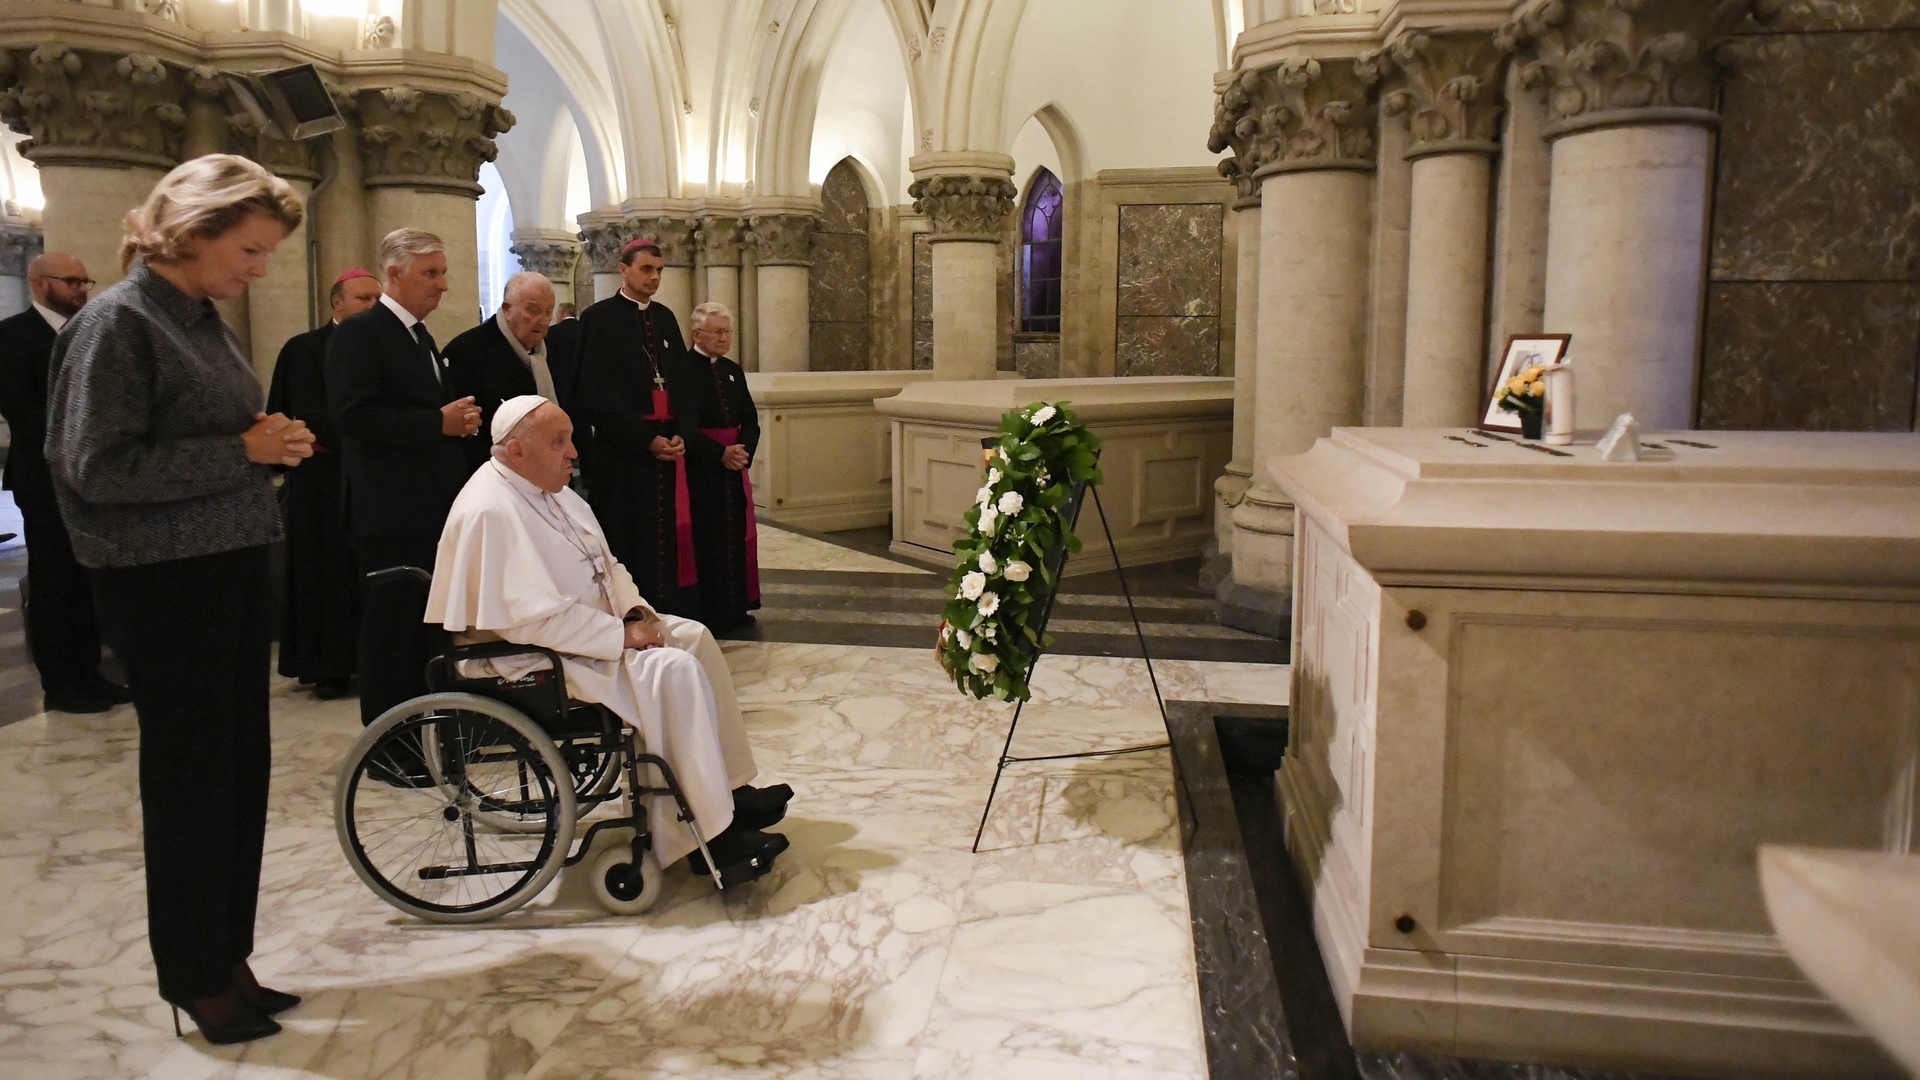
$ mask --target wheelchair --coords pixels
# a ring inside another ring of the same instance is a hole
[[[517,909],[541,893],[563,869],[583,862],[602,831],[632,830],[631,842],[610,846],[593,861],[589,879],[594,897],[610,914],[633,915],[648,911],[663,891],[663,872],[653,852],[644,799],[671,796],[694,836],[716,888],[724,888],[721,874],[669,764],[642,750],[637,733],[607,707],[569,699],[560,656],[551,649],[497,642],[451,648],[433,657],[425,667],[427,693],[390,708],[366,728],[340,765],[335,788],[335,821],[342,850],[356,875],[382,900],[411,916],[437,923],[480,923]],[[551,665],[516,679],[463,677],[461,661],[543,655]],[[431,582],[430,575],[416,567],[395,567],[366,575],[375,588]],[[610,805],[619,813],[590,822],[575,845],[576,830],[594,811]],[[660,785],[644,783],[646,767],[658,771]]]

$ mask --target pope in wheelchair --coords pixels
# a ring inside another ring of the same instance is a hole
[[[435,921],[472,921],[509,911],[537,895],[564,866],[583,860],[603,829],[630,830],[627,844],[614,844],[591,868],[592,887],[603,905],[617,912],[643,911],[660,892],[660,869],[686,857],[691,869],[724,889],[763,876],[788,843],[784,835],[763,831],[783,818],[791,787],[752,788],[757,771],[724,657],[705,625],[652,610],[612,553],[589,505],[567,486],[576,455],[568,415],[535,395],[503,402],[492,421],[492,458],[472,475],[449,511],[426,601],[426,620],[450,631],[457,646],[428,665],[429,694],[394,708],[368,728],[341,768],[336,790],[336,823],[352,868],[377,894],[403,910]],[[626,816],[595,821],[571,855],[575,821],[615,800],[625,800]]]

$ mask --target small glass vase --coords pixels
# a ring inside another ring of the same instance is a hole
[[[1530,440],[1540,440],[1543,434],[1544,414],[1544,409],[1522,409],[1518,411],[1523,438]]]

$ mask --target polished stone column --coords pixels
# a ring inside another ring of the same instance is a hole
[[[925,215],[932,221],[933,333],[933,369],[943,380],[995,379],[998,366],[998,244],[1017,189],[1010,179],[998,176],[940,175],[917,180],[910,188],[915,212]]]
[[[589,258],[592,274],[593,295],[595,302],[609,298],[618,292],[622,284],[619,269],[619,257],[625,245],[637,234],[618,210],[597,210],[578,215],[582,244]]]
[[[1674,430],[1692,427],[1704,264],[1719,48],[1748,14],[1765,15],[1770,6],[1747,0],[1669,0],[1656,4],[1624,5],[1607,0],[1554,0],[1529,4],[1501,33],[1502,44],[1519,52],[1523,87],[1544,88],[1551,119],[1543,134],[1552,142],[1544,330],[1571,334],[1579,426],[1603,428],[1620,412],[1633,412],[1644,428]]]
[[[661,282],[656,298],[674,312],[679,322],[683,340],[691,341],[689,320],[694,301],[693,267],[695,222],[690,218],[661,214],[648,214],[637,221],[638,234],[652,238],[661,247],[663,263]]]
[[[574,235],[563,230],[537,229],[515,229],[510,249],[524,269],[542,274],[553,285],[557,303],[571,302],[575,275],[582,244]]]
[[[801,372],[809,370],[810,323],[809,318],[809,278],[811,262],[811,240],[818,218],[804,213],[749,214],[747,236],[756,256],[757,298],[756,310],[758,371],[765,372]]]
[[[1233,514],[1233,579],[1220,585],[1220,618],[1230,625],[1276,636],[1286,633],[1292,587],[1294,511],[1263,468],[1273,456],[1303,452],[1335,426],[1359,424],[1363,399],[1374,154],[1372,89],[1380,67],[1351,59],[1293,60],[1238,76],[1221,95],[1209,145],[1217,151],[1232,145],[1243,167],[1262,183],[1252,482]]]
[[[439,235],[447,245],[450,290],[427,321],[430,331],[442,344],[477,323],[481,306],[476,277],[478,259],[474,204],[483,191],[477,182],[480,165],[498,155],[493,137],[511,128],[515,120],[509,111],[479,95],[400,85],[357,90],[356,99],[364,186],[368,189],[369,239],[373,243],[393,229],[404,227],[424,229]]]
[[[1406,32],[1391,42],[1386,52],[1405,82],[1382,98],[1382,111],[1404,118],[1412,141],[1405,155],[1411,166],[1405,321],[1405,360],[1401,422],[1406,427],[1460,427],[1473,425],[1482,394],[1491,167],[1495,153],[1505,55],[1484,31],[1453,34]]]
[[[745,319],[741,302],[741,268],[745,223],[741,218],[725,216],[707,216],[699,219],[697,236],[700,266],[704,269],[706,293],[709,301],[722,304],[735,313],[736,325]],[[736,326],[736,337],[744,327]]]
[[[1255,384],[1257,372],[1258,310],[1261,205],[1257,180],[1240,172],[1237,158],[1223,160],[1220,171],[1235,183],[1241,195],[1233,205],[1237,245],[1234,362],[1235,393],[1232,459],[1215,482],[1215,540],[1220,556],[1231,556],[1233,535],[1232,512],[1242,501],[1252,478],[1255,417]]]

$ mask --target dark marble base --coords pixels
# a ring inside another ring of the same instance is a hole
[[[1170,701],[1167,705],[1209,1072],[1217,1080],[1653,1080],[1657,1078],[1535,1064],[1482,1061],[1410,1052],[1354,1050],[1347,1037],[1315,939],[1311,908],[1285,850],[1285,834],[1274,774],[1286,744],[1289,716],[1287,707]]]
[[[1220,625],[1276,639],[1285,639],[1289,633],[1291,614],[1291,596],[1256,588],[1238,583],[1229,576],[1217,584],[1215,592],[1215,612]]]

